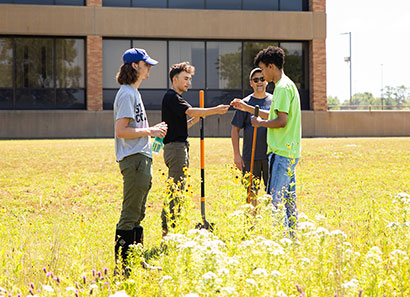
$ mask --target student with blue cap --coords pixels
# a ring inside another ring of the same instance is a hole
[[[116,77],[117,81],[121,86],[116,95],[114,103],[115,143],[116,159],[119,165],[123,179],[123,200],[122,209],[119,221],[116,226],[115,245],[115,261],[121,250],[122,268],[127,276],[130,269],[125,268],[128,249],[131,244],[143,243],[143,228],[140,221],[144,220],[147,196],[151,186],[151,166],[152,162],[151,137],[164,137],[167,132],[167,125],[163,122],[151,127],[149,125],[143,101],[138,89],[143,80],[149,78],[149,70],[159,62],[150,57],[144,49],[130,48],[123,55],[123,63]]]

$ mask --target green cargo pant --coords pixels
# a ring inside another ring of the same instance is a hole
[[[186,142],[172,142],[164,145],[164,159],[165,163],[169,170],[168,173],[168,177],[173,179],[175,184],[176,183],[181,180],[183,189],[184,183],[185,175],[183,169],[185,167],[189,167],[189,144]],[[178,202],[176,197],[172,196],[169,202],[169,209],[172,221],[176,220],[175,219],[175,212],[174,207]],[[161,216],[162,220],[162,230],[168,230],[167,221],[167,217],[166,212],[163,208]]]
[[[149,190],[150,190],[152,183],[151,184],[152,176],[151,171],[152,159],[142,154],[138,153],[126,157],[118,163],[123,177],[123,200],[122,209],[119,221],[117,225],[117,230],[131,230],[135,227],[139,226],[145,216],[146,202]]]

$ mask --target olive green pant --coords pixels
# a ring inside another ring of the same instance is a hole
[[[151,171],[152,159],[142,154],[138,153],[126,157],[118,163],[123,177],[123,200],[122,209],[119,221],[117,225],[117,230],[131,230],[139,225],[145,216],[146,202],[149,190],[150,190],[152,183],[151,184],[152,176]]]
[[[184,185],[185,174],[183,170],[184,167],[189,167],[189,144],[186,142],[172,142],[164,145],[164,159],[165,163],[168,168],[168,177],[173,179],[175,184],[181,181],[181,189]],[[174,222],[175,219],[175,213],[174,209],[175,205],[179,202],[177,196],[171,196],[169,202],[169,209],[171,217]],[[164,208],[161,215],[162,221],[162,226],[163,230],[168,230],[167,221],[167,214]]]

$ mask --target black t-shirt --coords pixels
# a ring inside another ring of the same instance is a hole
[[[236,110],[233,118],[231,124],[239,128],[244,129],[242,156],[243,160],[251,160],[252,145],[254,128],[251,124],[251,116],[254,115],[244,111]],[[267,132],[267,128],[263,127],[260,127],[257,129],[257,133],[255,149],[255,160],[263,160],[267,159],[267,142],[266,138]],[[268,96],[262,99],[255,98],[250,95],[243,100],[247,104],[252,106],[259,105],[261,110],[269,110],[271,105],[272,99],[272,94],[266,93]]]
[[[187,141],[188,136],[187,117],[185,113],[187,109],[191,107],[189,103],[183,99],[183,97],[174,90],[170,89],[166,93],[163,98],[162,105],[162,121],[167,123],[168,127],[168,130],[163,142],[166,144],[172,142],[183,142]]]

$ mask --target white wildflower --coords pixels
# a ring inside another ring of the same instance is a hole
[[[255,241],[252,239],[250,240],[246,240],[240,243],[239,246],[240,247],[244,248],[253,247],[255,245]]]
[[[291,239],[287,238],[282,238],[280,241],[281,244],[284,245],[288,245],[293,243],[293,241]]]
[[[221,292],[227,295],[232,295],[236,293],[236,289],[233,287],[229,287],[230,286],[226,287],[222,287],[221,289]]]
[[[283,291],[278,291],[276,294],[277,297],[287,297],[286,293]]]
[[[220,275],[225,274],[229,274],[229,270],[226,268],[222,268],[218,270],[218,274]]]
[[[389,254],[394,257],[397,256],[406,256],[407,254],[407,253],[401,250],[397,249],[393,251]]]
[[[305,221],[306,222],[300,222],[298,225],[298,229],[302,230],[309,229],[313,229],[315,228],[315,224],[314,223]]]
[[[271,273],[271,275],[273,278],[277,278],[281,276],[281,273],[279,271],[275,270],[274,269]]]
[[[253,279],[248,278],[247,280],[246,278],[246,282],[252,285],[257,285],[256,281]]]
[[[391,222],[387,224],[387,228],[393,228],[394,229],[398,227],[398,224],[395,222]]]
[[[167,275],[163,276],[159,283],[161,285],[163,285],[163,283],[169,280],[172,280],[172,277]]]
[[[183,249],[187,249],[191,248],[196,247],[198,243],[197,242],[193,240],[188,240],[190,241],[187,241],[178,246],[179,248]]]
[[[255,275],[259,276],[264,275],[262,276],[267,276],[268,274],[266,270],[262,268],[259,268],[255,269],[252,273]]]
[[[399,192],[396,196],[396,198],[400,199],[403,198],[410,198],[410,195],[406,193],[402,192],[400,194]]]
[[[239,261],[235,258],[237,257],[225,257],[225,262],[229,265],[230,265],[234,266],[239,264]]]
[[[95,284],[91,284],[90,287],[92,289],[96,289],[99,287]]]
[[[402,227],[409,227],[410,226],[410,222],[407,222],[403,223]]]
[[[76,288],[74,287],[66,287],[66,291],[76,291]]]
[[[54,292],[54,289],[49,285],[43,285],[42,287],[44,291],[49,292]]]
[[[304,257],[300,259],[300,261],[306,264],[309,264],[311,262],[309,258]]]
[[[243,216],[244,212],[245,211],[239,210],[235,211],[234,212],[230,214],[230,216],[241,217]]]
[[[216,278],[217,276],[216,274],[210,271],[209,271],[202,276],[202,277],[204,280],[208,280]]]
[[[369,250],[378,254],[382,254],[382,252],[379,247],[375,246],[374,246]]]
[[[329,233],[329,232],[326,228],[322,227],[318,227],[316,231],[317,234],[321,234],[322,233],[324,235],[328,235]]]
[[[308,216],[303,212],[301,212],[298,217],[300,220],[303,219],[307,220],[308,218]]]
[[[110,297],[131,297],[124,291],[126,290],[121,290],[123,291],[118,291],[114,294],[109,296]]]
[[[330,232],[331,237],[332,236],[339,236],[339,235],[345,238],[348,236],[342,231],[337,229]]]
[[[316,214],[315,219],[319,221],[323,221],[328,219],[324,216],[320,214]]]
[[[353,254],[353,250],[352,250],[349,248],[345,250],[345,253],[349,255]]]
[[[351,280],[342,284],[342,287],[346,289],[350,289],[350,288],[354,289],[358,288],[359,283],[358,280],[354,279]]]

